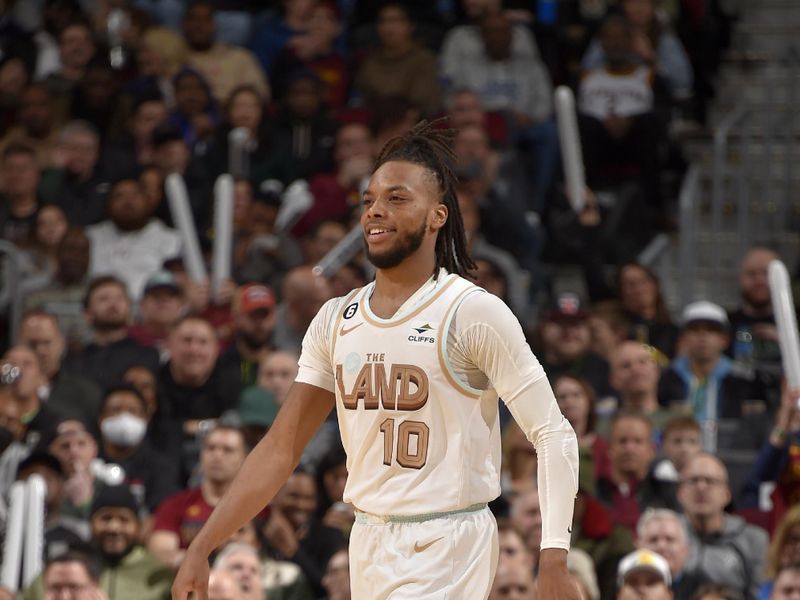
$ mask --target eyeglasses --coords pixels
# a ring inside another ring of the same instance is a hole
[[[716,478],[714,477],[697,475],[697,476],[686,477],[681,482],[687,485],[697,486],[702,483],[710,487],[714,487],[728,484],[725,478]]]

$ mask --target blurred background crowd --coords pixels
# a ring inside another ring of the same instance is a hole
[[[43,571],[23,590],[0,589],[0,598],[165,599],[185,549],[227,489],[246,455],[270,427],[293,381],[304,332],[323,302],[369,282],[373,271],[359,252],[321,278],[312,270],[358,223],[360,192],[382,145],[423,118],[449,117],[441,126],[454,128],[459,201],[479,285],[504,299],[517,315],[579,440],[582,461],[569,566],[584,599],[787,599],[800,592],[800,390],[785,389],[766,267],[780,252],[765,239],[750,239],[737,257],[737,302],[722,306],[710,295],[672,303],[642,252],[656,237],[677,235],[679,193],[692,140],[709,138],[719,67],[738,56],[732,37],[742,3],[719,0],[335,0],[2,0],[0,18],[0,236],[3,244],[0,349],[0,529],[6,526],[10,485],[38,473],[47,482]],[[211,600],[346,600],[349,595],[347,550],[354,509],[341,500],[348,469],[332,414],[275,500],[215,553],[210,585]],[[503,494],[492,506],[500,526],[501,558],[491,599],[534,599],[541,529],[534,449],[501,405],[503,429]],[[235,170],[231,278],[212,292],[210,281],[190,278],[163,184],[172,172],[183,176],[203,255],[209,259],[214,240],[213,185],[218,175],[232,170],[232,131],[238,129],[245,159]],[[587,185],[585,206],[576,214],[565,197],[552,91],[562,84],[575,92]]]

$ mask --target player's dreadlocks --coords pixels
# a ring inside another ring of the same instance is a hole
[[[432,122],[422,120],[406,134],[389,140],[382,149],[375,163],[375,170],[388,161],[405,161],[423,166],[434,174],[442,192],[442,201],[448,209],[448,218],[438,235],[435,249],[436,257],[435,278],[442,266],[448,271],[465,277],[468,271],[476,269],[476,265],[468,254],[464,227],[455,192],[457,179],[451,167],[456,158],[451,146],[455,133],[454,129],[440,129],[435,126],[444,119],[438,119]]]

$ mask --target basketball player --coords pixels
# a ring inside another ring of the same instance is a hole
[[[498,530],[486,503],[499,495],[500,451],[497,398],[499,394],[538,451],[538,482],[543,522],[539,577],[540,600],[570,600],[579,598],[566,566],[577,481],[578,455],[576,436],[560,412],[541,366],[528,347],[517,320],[503,302],[460,276],[474,266],[466,253],[464,231],[455,196],[449,133],[421,123],[405,136],[391,140],[382,151],[364,196],[362,218],[367,257],[377,267],[376,282],[325,303],[306,333],[297,377],[271,430],[249,456],[233,484],[189,549],[173,585],[173,599],[186,600],[190,591],[206,600],[209,554],[268,503],[294,469],[305,446],[335,404],[349,470],[344,499],[356,507],[356,521],[350,539],[352,597],[357,600],[481,599],[489,596],[498,556]]]

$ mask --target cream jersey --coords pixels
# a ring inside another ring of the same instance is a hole
[[[341,438],[347,454],[348,478],[343,498],[363,511],[381,515],[411,515],[458,510],[496,498],[500,492],[500,436],[497,399],[499,393],[517,419],[536,421],[523,427],[541,456],[568,461],[569,470],[556,466],[552,471],[566,478],[566,488],[572,497],[549,502],[542,493],[542,479],[553,478],[540,467],[539,480],[543,517],[547,521],[547,505],[557,524],[550,528],[543,522],[543,547],[568,547],[573,498],[577,487],[577,451],[560,435],[572,433],[558,409],[540,364],[531,352],[516,318],[502,301],[463,278],[443,271],[425,284],[389,319],[381,319],[371,311],[369,301],[375,283],[326,303],[312,322],[304,339],[297,380],[335,392]],[[549,393],[544,398],[539,392],[542,382]],[[543,443],[551,438],[552,448]],[[552,530],[552,540],[545,537]]]

